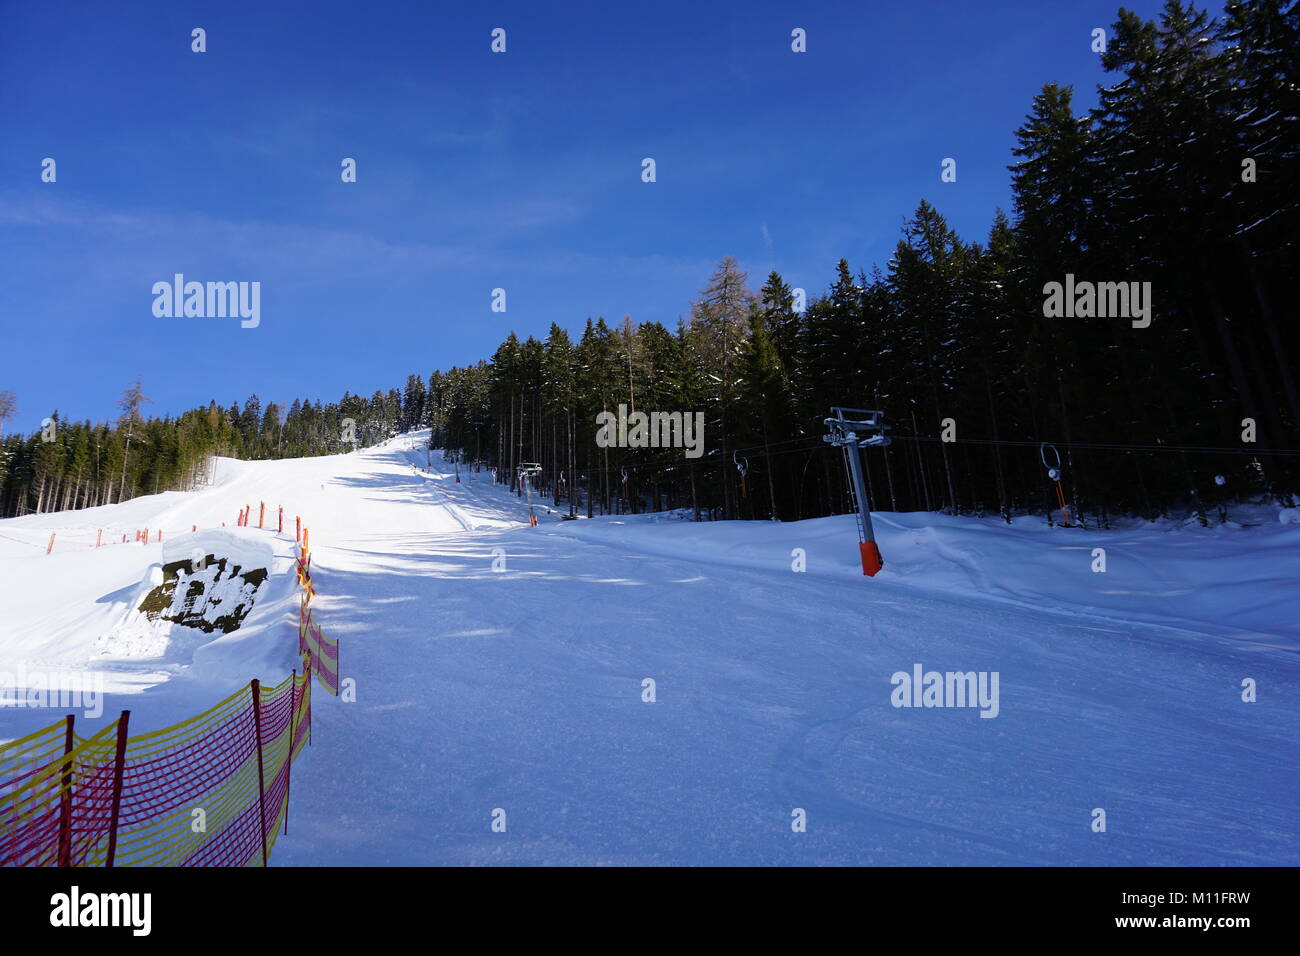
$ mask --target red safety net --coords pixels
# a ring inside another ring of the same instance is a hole
[[[262,688],[255,680],[202,715],[163,730],[127,737],[128,714],[68,750],[66,721],[0,748],[0,865],[235,866],[263,863],[287,814],[292,762],[310,738],[310,673],[291,676],[274,688]]]

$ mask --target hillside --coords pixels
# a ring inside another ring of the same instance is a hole
[[[317,697],[312,750],[295,767],[289,833],[278,842],[272,865],[454,863],[1295,864],[1300,827],[1295,727],[1300,724],[1300,629],[1293,610],[1300,527],[1260,508],[1216,529],[1139,524],[1108,534],[915,513],[876,516],[886,570],[871,580],[859,574],[852,516],[797,522],[688,522],[667,514],[563,522],[539,505],[539,528],[527,527],[527,506],[481,473],[458,483],[436,454],[426,461],[425,431],[354,454],[274,462],[219,461],[214,482],[202,491],[141,497],[115,506],[0,521],[0,672],[67,670],[103,676],[105,720],[127,707],[140,730],[187,718],[254,677],[277,681],[295,665],[296,602],[291,571],[294,515],[310,526],[318,620],[343,644],[342,675],[355,681],[356,702]],[[151,572],[193,543],[207,551],[269,549],[269,575],[241,627],[228,633],[132,625],[133,606],[152,583]],[[999,697],[989,708],[893,707],[893,674],[924,670],[997,673]],[[13,739],[58,717],[57,712],[0,707],[0,739]],[[284,505],[286,534],[233,528],[239,508],[264,501],[270,526]],[[1107,548],[1107,573],[1092,572],[1093,548]],[[1242,679],[1258,682],[1258,702],[1241,701]],[[1091,812],[1106,809],[1108,832],[1091,832]],[[807,833],[791,832],[794,809],[807,811]],[[507,811],[506,833],[491,830],[495,809]],[[156,532],[147,546],[133,540],[144,526]],[[645,678],[654,680],[654,702],[643,701]],[[807,570],[791,569],[800,548]]]

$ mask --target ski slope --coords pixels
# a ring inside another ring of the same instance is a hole
[[[564,864],[847,864],[1294,865],[1300,861],[1300,632],[1295,613],[1300,527],[1267,515],[1258,526],[1205,529],[1146,526],[1100,534],[930,515],[878,515],[885,571],[869,581],[858,570],[853,517],[797,522],[696,524],[661,515],[562,522],[542,505],[540,527],[528,528],[526,505],[482,474],[458,483],[435,453],[428,469],[419,433],[350,455],[276,462],[219,461],[213,484],[200,492],[163,494],[97,509],[0,521],[0,670],[59,668],[101,675],[107,692],[102,720],[130,707],[133,729],[162,726],[200,711],[254,677],[278,681],[296,662],[296,608],[291,569],[294,514],[310,526],[317,620],[342,644],[342,675],[355,681],[356,702],[314,696],[314,746],[294,767],[289,833],[278,841],[271,865]],[[273,578],[242,628],[225,636],[170,632],[155,642],[108,642],[173,535],[232,524],[241,506],[286,507],[286,535],[229,527],[212,533],[274,541]],[[897,708],[891,702],[892,674],[923,669],[999,674],[998,715],[986,720],[976,708]],[[11,739],[56,720],[62,712],[0,707],[0,739]],[[92,546],[98,528],[113,542],[143,526],[166,529],[165,544]],[[1107,572],[1091,571],[1096,546],[1107,548]],[[1257,681],[1258,701],[1242,702],[1242,679]],[[1092,832],[1093,808],[1106,810],[1107,832]],[[806,813],[806,833],[791,829],[795,810]],[[654,680],[655,702],[643,701],[644,679]],[[496,810],[505,811],[506,832],[492,830]],[[801,548],[807,570],[791,569]]]

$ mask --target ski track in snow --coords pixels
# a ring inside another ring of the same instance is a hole
[[[215,484],[199,493],[154,495],[99,509],[0,521],[0,668],[92,669],[108,681],[104,720],[129,706],[134,730],[162,726],[196,714],[256,676],[271,683],[296,665],[296,595],[290,570],[294,514],[310,527],[318,622],[342,643],[342,676],[356,680],[357,702],[348,704],[315,690],[313,746],[294,767],[288,836],[280,837],[271,864],[847,864],[1294,865],[1300,861],[1300,791],[1295,734],[1300,724],[1300,669],[1294,632],[1261,632],[1270,600],[1251,592],[1252,626],[1198,629],[1174,594],[1154,601],[1145,624],[1124,620],[1122,604],[1089,609],[1087,594],[1044,604],[982,555],[983,527],[962,538],[937,519],[923,528],[913,516],[880,516],[887,571],[869,581],[856,572],[853,520],[697,525],[651,516],[562,523],[539,502],[540,528],[527,528],[527,506],[482,473],[458,482],[436,453],[427,471],[419,433],[352,455],[273,462],[220,462]],[[96,653],[96,640],[123,620],[161,546],[131,544],[93,550],[95,530],[212,528],[224,520],[231,534],[275,541],[274,572],[243,628],[229,635],[188,637],[175,627],[161,656],[113,659]],[[984,720],[975,709],[894,709],[889,676],[918,662],[926,669],[1000,672],[1000,716]],[[1116,592],[1199,587],[1138,552],[1143,536],[1110,534],[1125,574],[1083,579]],[[0,740],[21,736],[58,719],[61,711],[0,708]],[[286,507],[286,536],[232,528],[238,508],[265,500],[272,528],[278,504]],[[1089,538],[1043,540],[1086,561]],[[791,573],[790,549],[806,547],[810,573]],[[1259,702],[1240,701],[1242,677],[1259,681]],[[50,529],[68,544],[48,558],[42,551]],[[1090,831],[1092,808],[1106,809],[1108,832]],[[791,832],[793,809],[807,810],[807,833]],[[657,702],[642,703],[642,679],[655,679]],[[493,809],[506,810],[507,832],[491,832]],[[1298,537],[1277,552],[1295,564]],[[505,551],[506,571],[491,569],[496,548]],[[101,723],[77,717],[82,734]]]

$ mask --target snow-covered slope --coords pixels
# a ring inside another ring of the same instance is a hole
[[[435,454],[428,470],[419,434],[352,455],[259,464],[221,461],[213,485],[198,493],[157,495],[101,509],[0,521],[0,668],[89,668],[107,677],[106,716],[130,706],[133,724],[162,725],[200,711],[253,676],[276,681],[294,665],[293,515],[310,526],[318,621],[342,643],[342,675],[355,681],[357,702],[315,697],[315,746],[295,767],[291,833],[279,841],[273,863],[845,863],[1293,864],[1300,861],[1300,778],[1294,732],[1300,724],[1300,672],[1294,602],[1300,526],[1276,521],[1257,528],[1179,529],[1143,526],[1107,534],[926,515],[877,516],[886,570],[872,580],[859,574],[852,517],[801,522],[696,524],[658,515],[562,522],[542,506],[540,527],[527,528],[525,504],[480,474],[457,483]],[[270,526],[285,505],[287,534],[225,529],[273,547],[271,588],[239,630],[227,635],[169,635],[157,657],[105,655],[102,638],[118,624],[165,548],[181,548],[191,525],[213,529],[264,500]],[[995,719],[974,708],[895,708],[893,675],[922,670],[997,673],[1000,698]],[[51,722],[57,712],[0,708],[0,740]],[[119,542],[143,527],[164,528],[164,546]],[[1093,572],[1093,548],[1106,548],[1107,572]],[[1107,810],[1107,832],[1092,831],[1094,808]],[[1257,701],[1242,701],[1244,679],[1257,682]],[[792,831],[795,810],[806,811],[807,832]],[[496,809],[506,812],[506,832],[491,828]],[[94,549],[97,529],[116,545]]]

